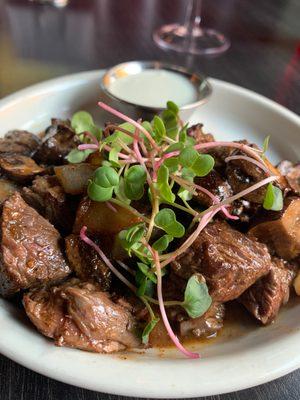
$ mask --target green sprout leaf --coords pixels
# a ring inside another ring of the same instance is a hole
[[[158,170],[157,179],[157,185],[161,199],[167,202],[172,203],[175,201],[175,196],[172,192],[171,188],[169,184],[169,170],[163,163]]]
[[[91,179],[88,184],[87,193],[90,199],[94,201],[103,202],[107,201],[111,199],[113,194],[113,188],[105,188],[100,186],[96,184]]]
[[[137,247],[136,245],[140,245],[140,241],[144,235],[145,233],[145,226],[143,223],[139,223],[119,232],[118,237],[123,248],[128,251],[129,255],[131,254],[131,250],[134,246]]]
[[[267,210],[279,211],[282,210],[283,206],[283,198],[282,191],[271,183],[268,184],[263,204],[263,207]]]
[[[138,262],[137,264],[140,271],[149,279],[154,283],[156,284],[157,283],[157,279],[155,274],[152,272],[150,270],[149,266],[146,265],[146,264]]]
[[[114,188],[114,192],[115,192],[117,198],[121,201],[126,204],[130,204],[131,200],[127,198],[126,194],[125,193],[125,189],[124,178],[121,176],[119,179],[119,185]]]
[[[145,169],[141,166],[140,165],[136,165],[131,167],[130,167],[125,174],[124,179],[124,187],[125,195],[131,200],[137,200],[141,199],[144,193],[144,185],[146,181],[146,177],[147,178]]]
[[[269,135],[264,139],[263,144],[262,150],[263,150],[262,154],[262,158],[265,159],[266,156],[265,155],[266,151],[267,152],[269,145],[270,135]]]
[[[211,155],[205,154],[200,154],[192,147],[185,147],[181,152],[179,156],[179,161],[182,166],[191,169],[196,175],[201,177],[205,176],[213,169],[214,165],[214,159]]]
[[[72,117],[71,122],[71,126],[78,135],[86,131],[90,132],[91,133],[99,140],[100,140],[102,135],[102,131],[95,125],[92,117],[88,112],[84,111],[77,111]]]
[[[161,252],[165,251],[168,247],[170,243],[173,239],[174,238],[170,235],[166,234],[164,235],[154,242],[152,246],[155,251]]]
[[[145,295],[151,297],[153,297],[152,296],[154,292],[154,284],[151,280],[146,277],[140,269],[138,269],[136,273],[135,278],[137,286],[137,293],[136,291],[137,296],[141,296],[140,297]]]
[[[169,171],[169,173],[173,173],[177,171],[178,169],[179,164],[179,160],[178,157],[171,157],[173,158],[166,159],[163,163],[163,164]]]
[[[174,211],[168,208],[164,208],[157,213],[154,220],[156,226],[162,229],[169,235],[173,237],[179,238],[183,236],[185,232],[185,229],[183,225],[176,220],[176,216],[174,212]]]
[[[144,345],[148,344],[149,340],[149,336],[152,331],[155,327],[159,321],[159,318],[153,317],[155,318],[152,318],[148,324],[147,324],[142,333],[142,341]]]
[[[191,318],[196,318],[202,316],[209,308],[211,306],[212,300],[208,292],[208,289],[204,277],[200,274],[193,274],[189,279],[185,290],[184,299],[182,306],[186,311]]]
[[[164,138],[166,135],[166,129],[163,120],[158,116],[154,116],[153,123],[153,130],[155,139],[157,143],[160,143],[162,138]]]
[[[175,140],[178,133],[178,123],[176,114],[172,111],[168,109],[167,109],[162,112],[162,119],[164,123],[166,130],[166,135],[170,138]]]
[[[121,149],[120,142],[125,143],[123,144],[129,145],[133,143],[133,137],[128,135],[125,133],[121,131],[116,129],[114,132],[102,141],[102,144],[109,144],[119,152]],[[120,124],[119,127],[124,129],[132,134],[134,133],[136,128],[131,124],[127,122]]]
[[[111,167],[105,166],[101,166],[94,172],[93,179],[96,185],[100,186],[104,188],[113,188],[119,184],[119,176],[117,172]]]
[[[126,237],[126,241],[131,244],[133,245],[134,244],[140,242],[141,238],[144,236],[145,232],[145,224],[143,223],[138,223],[127,229]]]
[[[114,188],[118,186],[119,182],[119,176],[117,172],[111,167],[107,166],[100,166],[94,173],[93,178],[89,182],[87,191],[89,196],[92,200],[102,202],[107,201],[111,199],[113,194]]]
[[[93,150],[84,150],[72,149],[69,153],[66,158],[69,163],[80,163],[86,160],[88,156],[92,153],[93,153]]]
[[[183,187],[180,187],[177,194],[183,200],[188,201],[192,199],[193,197],[193,190],[188,190]],[[191,170],[187,168],[183,168],[181,172],[181,177],[185,180],[192,182],[194,181],[195,173]]]
[[[170,101],[168,101],[167,104],[167,109],[171,111],[177,116],[179,112],[179,108],[174,102]]]

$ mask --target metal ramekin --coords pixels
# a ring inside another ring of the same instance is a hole
[[[176,66],[171,64],[158,61],[131,61],[129,62],[125,62],[108,69],[101,79],[102,99],[106,103],[131,117],[136,119],[141,118],[145,120],[151,120],[155,114],[159,114],[165,109],[163,108],[148,107],[122,100],[109,92],[109,87],[112,82],[125,76],[138,73],[144,70],[153,69],[162,69],[176,72],[183,75],[189,79],[197,90],[197,101],[180,107],[180,113],[183,120],[187,120],[198,107],[207,102],[212,92],[212,87],[205,77],[197,73],[191,71],[183,67]]]

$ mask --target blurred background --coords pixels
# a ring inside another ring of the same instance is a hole
[[[54,7],[50,5],[28,0],[0,0],[0,97],[38,81],[65,74],[85,70],[109,67],[122,61],[136,59],[151,60],[156,59],[170,61],[177,64],[191,67],[213,77],[226,80],[254,90],[278,101],[296,112],[300,111],[294,94],[300,91],[299,65],[300,51],[300,0],[216,0],[212,1],[204,0],[202,18],[204,26],[216,28],[225,34],[231,41],[231,48],[219,57],[195,56],[163,50],[156,46],[152,38],[152,32],[163,24],[183,21],[188,0],[69,0],[66,7]],[[68,0],[55,0],[62,6]]]

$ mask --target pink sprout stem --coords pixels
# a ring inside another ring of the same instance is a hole
[[[108,201],[105,202],[105,203],[108,208],[114,212],[117,213],[117,209]]]
[[[139,130],[138,127],[135,131],[133,143],[133,147],[135,155],[137,160],[144,168],[146,172],[147,176],[147,181],[149,186],[151,187],[152,185],[152,180],[149,172],[147,168],[144,160],[140,152],[139,147],[139,141],[138,143],[139,137]]]
[[[84,136],[88,137],[92,142],[94,144],[98,146],[99,146],[99,143],[96,137],[88,131],[85,131],[84,134]]]
[[[183,354],[189,358],[193,359],[197,359],[201,356],[197,353],[194,353],[186,349],[180,342],[178,338],[173,331],[170,325],[165,309],[162,292],[162,280],[161,267],[159,257],[157,251],[152,250],[153,257],[155,262],[157,274],[157,294],[159,305],[161,316],[166,329],[171,339],[175,345]]]
[[[247,161],[251,163],[252,163],[260,168],[268,175],[270,174],[270,172],[268,168],[261,162],[257,161],[257,160],[250,157],[239,155],[235,155],[237,156],[231,156],[226,158],[225,161],[226,162],[228,162],[232,160],[239,160],[239,159]]]
[[[130,123],[133,125],[142,132],[144,133],[144,134],[152,145],[159,152],[159,148],[154,140],[147,130],[140,124],[138,123],[134,120],[113,108],[102,102],[98,102],[99,107],[100,107],[105,110],[125,121]]]
[[[239,149],[243,151],[260,162],[262,162],[262,158],[258,155],[256,151],[254,150],[249,146],[241,143],[233,142],[217,141],[213,141],[215,142],[200,143],[194,146],[195,150],[199,150],[217,147],[231,147]]]
[[[95,144],[90,143],[88,144],[81,144],[77,146],[78,150],[96,150],[100,147],[99,146]]]
[[[188,248],[192,245],[199,235],[209,222],[214,216],[216,214],[221,210],[221,206],[217,205],[215,209],[204,214],[199,222],[198,226],[195,231],[191,234],[181,246],[181,247],[172,253],[170,253],[168,258],[160,265],[164,268],[167,265],[181,254]]]
[[[80,232],[80,237],[83,241],[94,249],[99,255],[103,261],[118,278],[135,293],[136,293],[136,287],[130,282],[115,268],[107,257],[97,244],[92,241],[86,234],[87,228],[86,226],[83,226]]]

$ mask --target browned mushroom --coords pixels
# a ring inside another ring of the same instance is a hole
[[[34,178],[38,174],[44,172],[44,168],[40,166],[30,157],[19,154],[12,154],[6,153],[8,154],[1,154],[0,159],[0,166],[2,170],[8,177],[17,182],[24,183],[28,182]]]

